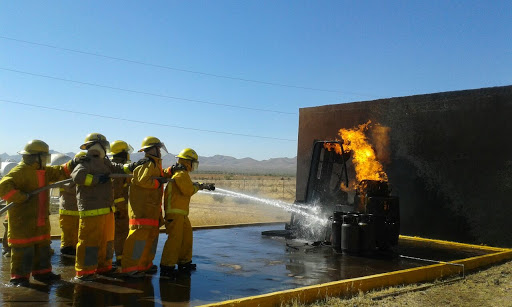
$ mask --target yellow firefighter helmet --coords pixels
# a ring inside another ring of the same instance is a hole
[[[111,149],[110,153],[107,154],[112,155],[120,154],[121,152],[132,153],[134,148],[124,141],[120,140],[117,140],[113,142],[110,147]]]
[[[86,136],[84,143],[80,146],[80,149],[85,150],[96,143],[99,143],[104,148],[106,152],[110,150],[110,144],[107,140],[105,136],[99,133],[91,133]]]
[[[23,151],[17,152],[22,155],[43,154],[49,154],[49,147],[44,141],[38,140],[30,140],[25,146]]]

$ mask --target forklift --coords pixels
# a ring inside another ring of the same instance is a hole
[[[285,230],[269,231],[261,232],[266,236],[280,236],[292,239],[301,239],[332,246],[337,248],[354,241],[354,235],[358,236],[363,230],[362,225],[371,224],[371,228],[364,228],[367,232],[364,237],[366,242],[362,243],[369,249],[384,250],[397,245],[400,230],[400,223],[399,200],[397,196],[391,196],[391,189],[388,181],[364,180],[356,184],[355,191],[348,191],[349,179],[347,167],[347,163],[350,159],[350,153],[343,150],[343,141],[315,141],[313,148],[304,202],[294,202],[304,207],[309,207],[319,217],[330,221],[319,229],[313,226],[310,220],[304,215],[292,213],[290,222],[285,225]],[[351,248],[342,250],[347,251]]]

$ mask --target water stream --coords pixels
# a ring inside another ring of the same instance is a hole
[[[295,213],[300,215],[306,218],[310,223],[321,226],[326,226],[329,220],[318,215],[320,210],[318,206],[313,206],[303,205],[290,203],[279,200],[264,198],[233,191],[228,190],[220,188],[216,188],[216,190],[211,192],[204,192],[213,195],[219,195],[253,201],[263,204],[272,206],[277,207],[291,213]]]

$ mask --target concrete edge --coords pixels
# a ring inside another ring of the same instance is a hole
[[[501,250],[491,254],[453,261],[449,263],[443,263],[391,272],[338,281],[276,292],[204,305],[202,306],[279,306],[295,302],[306,303],[312,303],[318,300],[330,297],[340,297],[352,295],[362,292],[399,285],[431,281],[451,276],[507,260],[512,259],[512,249],[498,249]],[[456,242],[440,241],[444,244],[458,246]],[[483,246],[464,244],[464,247],[482,248]],[[423,241],[430,239],[417,239],[410,236],[405,239]]]

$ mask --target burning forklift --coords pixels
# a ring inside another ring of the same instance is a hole
[[[356,185],[349,189],[349,179],[347,167],[347,161],[351,158],[356,159],[354,149],[345,151],[342,141],[318,141],[314,143],[307,186],[305,203],[295,203],[308,208],[310,212],[323,219],[331,222],[319,225],[301,214],[293,213],[290,222],[286,224],[286,230],[280,234],[289,238],[298,238],[319,243],[331,244],[335,251],[355,254],[370,253],[376,250],[386,250],[398,243],[400,223],[399,210],[399,198],[391,195],[391,188],[387,180],[387,176],[378,177],[377,180],[371,179],[360,180]],[[271,231],[262,235],[277,235]]]

